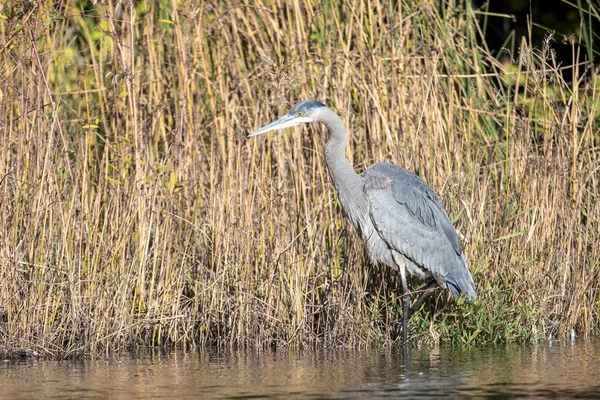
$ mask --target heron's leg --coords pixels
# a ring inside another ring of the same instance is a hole
[[[402,284],[403,294],[402,300],[403,302],[403,327],[402,331],[403,339],[403,345],[405,345],[407,341],[407,336],[408,326],[407,328],[409,310],[411,299],[409,294],[406,276],[406,269],[405,265],[401,265],[400,270]]]
[[[439,287],[438,282],[433,278],[427,285],[423,291],[419,296],[412,306],[410,307],[408,317],[409,320],[420,307],[424,301],[433,291]]]

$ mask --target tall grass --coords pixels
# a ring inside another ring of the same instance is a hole
[[[439,193],[459,231],[479,295],[477,302],[452,301],[441,290],[410,323],[414,342],[479,343],[534,340],[576,332],[588,336],[599,332],[600,98],[598,71],[588,64],[576,65],[572,82],[566,82],[551,50],[552,40],[540,50],[521,42],[510,65],[500,65],[479,41],[479,11],[462,2],[419,1],[318,3],[305,1],[205,2],[64,2],[8,0],[0,16],[0,349],[30,348],[48,356],[71,356],[117,351],[145,345],[190,347],[215,344],[227,346],[371,346],[394,341],[402,311],[396,273],[367,262],[360,240],[342,214],[322,158],[325,130],[321,127],[300,128],[250,140],[245,134],[283,113],[297,100],[315,97],[340,113],[351,134],[347,155],[359,171],[375,161],[390,161],[417,172]],[[580,38],[572,38],[573,56],[576,61]]]

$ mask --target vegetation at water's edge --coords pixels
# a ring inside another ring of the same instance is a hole
[[[207,2],[65,2],[8,0],[0,11],[0,349],[29,348],[49,357],[94,354],[142,346],[379,346],[394,343],[401,314],[399,279],[392,270],[368,263],[360,240],[342,214],[322,158],[325,129],[318,125],[250,139],[245,134],[287,111],[296,100],[316,98],[340,113],[351,134],[347,154],[358,170],[376,161],[391,161],[416,172],[438,192],[456,226],[479,293],[478,301],[450,300],[447,291],[437,291],[410,323],[412,342],[479,343],[538,340],[547,336],[592,335],[600,332],[600,79],[592,64],[577,63],[570,83],[553,56],[551,36],[543,48],[532,48],[524,41],[511,51],[512,63],[503,66],[479,42],[485,13],[462,2],[413,1],[324,3],[303,1]],[[598,18],[599,9],[581,9],[584,23]],[[575,61],[581,51],[581,37],[570,37]]]

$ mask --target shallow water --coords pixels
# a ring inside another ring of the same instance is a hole
[[[213,352],[179,353],[117,358],[108,360],[0,362],[0,398],[238,398],[407,398],[474,397],[600,398],[600,342],[585,341],[527,346],[507,346],[492,348],[410,348],[405,360],[401,350],[343,350],[252,352],[228,354]]]

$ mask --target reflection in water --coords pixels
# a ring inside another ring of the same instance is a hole
[[[512,397],[600,397],[600,343],[583,342],[525,347],[515,346],[496,348],[410,348],[406,359],[400,350],[342,350],[254,352],[227,353],[211,352],[156,354],[139,357],[84,361],[40,361],[19,363],[7,362],[0,363],[0,398],[68,397],[73,398],[107,397],[116,398],[148,397],[187,398],[194,397],[215,398],[266,397],[281,398],[416,397],[438,398],[443,396]]]

